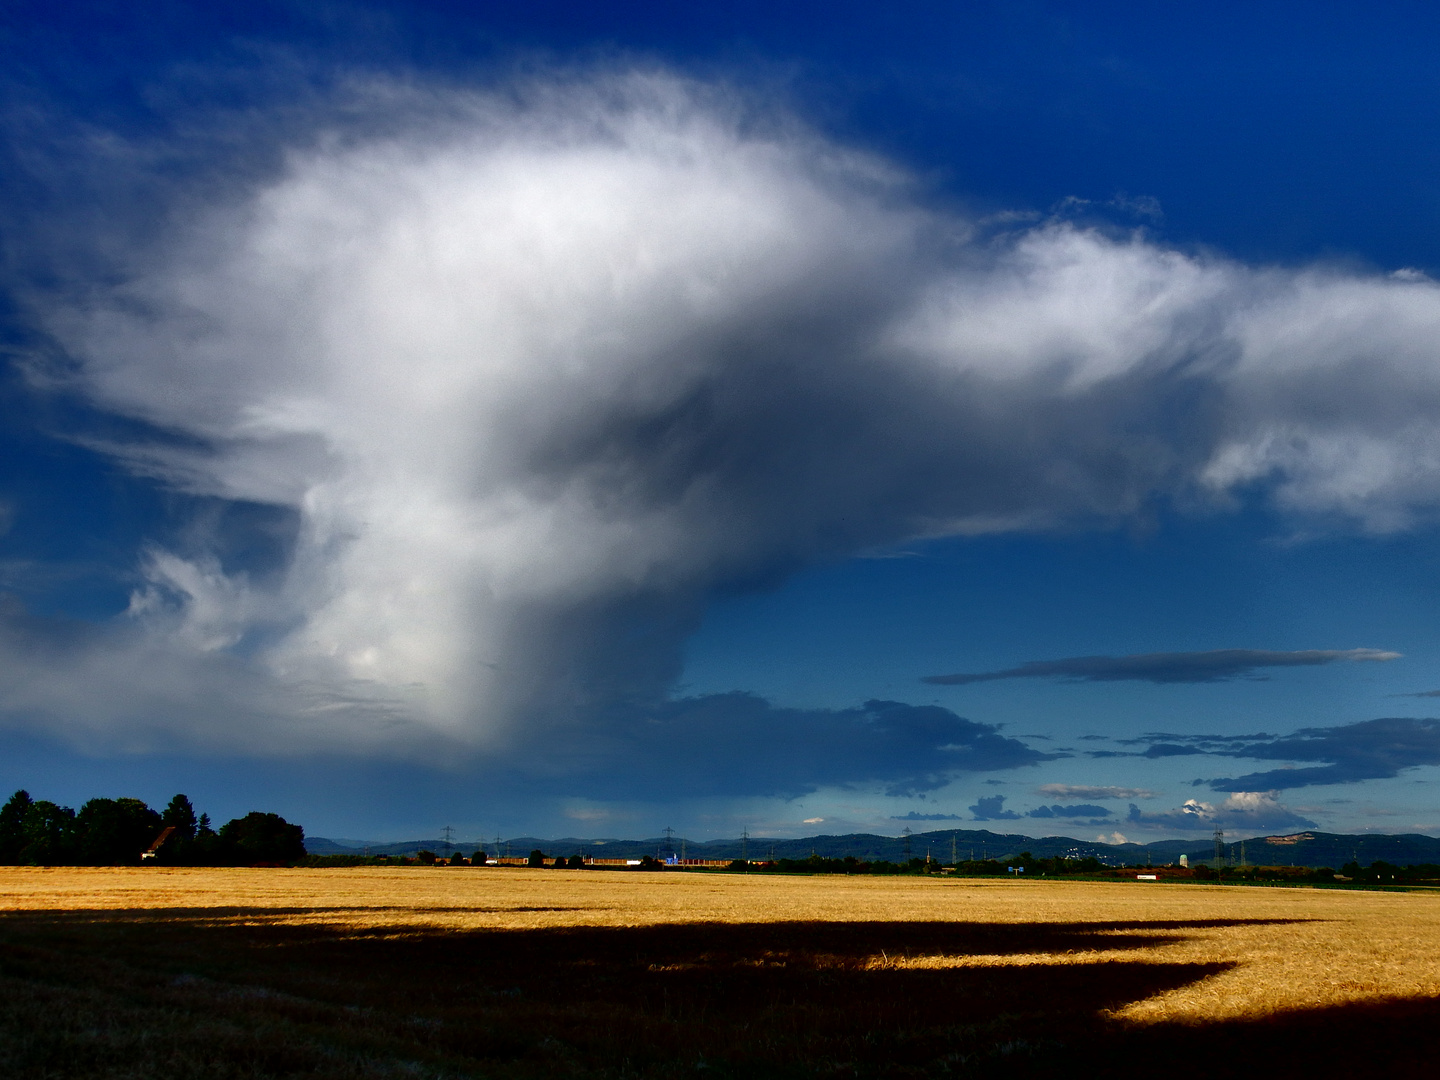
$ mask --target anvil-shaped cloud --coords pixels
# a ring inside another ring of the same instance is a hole
[[[118,423],[87,442],[173,490],[233,505],[262,506],[289,522],[279,569],[251,575],[202,542],[138,555],[139,585],[121,625],[79,631],[7,618],[0,709],[7,722],[135,748],[197,744],[278,753],[321,748],[422,756],[555,745],[604,758],[617,715],[663,717],[685,639],[713,592],[773,580],[799,567],[917,538],[1119,522],[1157,497],[1223,510],[1239,487],[1265,494],[1278,508],[1377,533],[1401,529],[1440,510],[1440,287],[1422,277],[1253,267],[1054,223],[1005,234],[931,205],[900,169],[833,143],[729,90],[645,72],[530,83],[491,93],[377,84],[286,126],[278,165],[178,189],[156,242],[107,261],[107,243],[24,294],[40,349],[29,368],[37,381],[72,391]],[[1387,657],[1379,652],[1226,653],[1062,662],[940,681],[1044,675],[1169,681],[1234,677],[1265,666]],[[145,189],[147,153],[98,162],[83,188]]]

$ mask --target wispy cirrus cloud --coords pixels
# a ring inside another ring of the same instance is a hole
[[[1053,804],[1048,806],[1041,806],[1027,811],[1025,816],[1031,818],[1065,818],[1069,819],[1092,818],[1106,818],[1113,812],[1103,806],[1088,804],[1079,804],[1069,805]]]
[[[1146,789],[1116,786],[1073,785],[1067,784],[1053,783],[1039,786],[1036,790],[1039,794],[1059,798],[1103,799],[1150,799],[1155,797],[1154,793]]]
[[[1012,668],[986,672],[926,676],[921,681],[934,685],[962,685],[1006,679],[1047,678],[1089,682],[1142,681],[1157,683],[1208,683],[1255,676],[1258,669],[1324,665],[1343,662],[1381,662],[1401,659],[1401,653],[1367,648],[1341,650],[1305,650],[1285,651],[1242,649],[1152,653],[1121,656],[1087,656],[1027,662]]]

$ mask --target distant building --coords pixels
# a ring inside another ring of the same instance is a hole
[[[142,860],[155,858],[159,850],[163,845],[176,831],[174,826],[165,827],[149,848],[140,855]]]

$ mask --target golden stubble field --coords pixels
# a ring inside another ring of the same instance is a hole
[[[1224,968],[1205,978],[1109,1009],[1107,1015],[1130,1023],[1214,1021],[1394,998],[1440,998],[1440,894],[1127,883],[968,881],[953,879],[616,872],[409,867],[324,869],[0,869],[0,911],[146,914],[163,919],[168,911],[223,925],[318,925],[345,931],[404,935],[422,932],[712,924],[820,923],[824,924],[967,923],[1016,926],[1021,945],[1008,936],[1005,952],[959,951],[939,940],[928,950],[922,937],[894,955],[878,944],[863,966],[891,970],[1110,964],[1139,961],[1155,965],[1215,964]],[[1063,952],[1046,947],[1046,928],[1078,926],[1089,932],[1065,939]],[[1037,948],[1024,950],[1026,927],[1033,929]]]

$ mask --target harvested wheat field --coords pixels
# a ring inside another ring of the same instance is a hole
[[[961,1075],[1131,1072],[1140,1056],[1183,1074],[1212,1072],[1219,1053],[1284,1071],[1426,1064],[1440,1047],[1440,894],[1109,882],[1103,883],[400,867],[337,869],[0,869],[0,1074],[19,1076],[660,1076]]]

